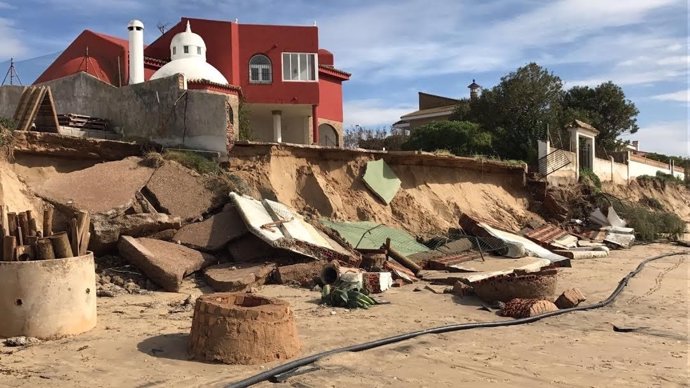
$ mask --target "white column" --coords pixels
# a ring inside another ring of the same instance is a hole
[[[282,112],[279,110],[274,110],[276,111],[272,111],[273,119],[273,141],[278,143],[282,142]]]
[[[128,23],[129,53],[129,85],[144,82],[144,38],[143,36],[144,26],[142,22],[138,20],[133,20]]]

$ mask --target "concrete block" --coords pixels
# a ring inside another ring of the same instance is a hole
[[[149,278],[165,290],[171,292],[177,292],[184,277],[210,265],[217,260],[214,256],[191,249],[178,244],[146,238],[136,239],[130,236],[122,236],[118,243],[118,247],[120,255],[139,269]]]
[[[211,252],[220,250],[229,242],[245,235],[248,231],[242,219],[237,211],[234,207],[226,207],[226,209],[202,222],[190,224],[184,227],[177,232],[173,238],[174,241],[178,241],[182,244],[192,248]]]
[[[237,264],[231,263],[226,263],[207,268],[204,272],[204,279],[215,292],[233,292],[246,291],[252,287],[256,287],[265,284],[269,276],[274,271],[275,265],[258,265],[241,268],[236,268]]]

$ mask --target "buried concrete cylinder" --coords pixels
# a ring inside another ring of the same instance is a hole
[[[0,262],[0,337],[28,336],[43,339],[51,339],[83,333],[95,327],[97,322],[95,268],[93,255],[89,253],[82,256],[63,259],[28,261]]]
[[[190,354],[200,361],[217,361],[229,364],[257,364],[289,359],[299,354],[301,346],[294,321],[292,310],[287,302],[277,299],[242,293],[217,293],[200,296],[196,302],[188,349]]]

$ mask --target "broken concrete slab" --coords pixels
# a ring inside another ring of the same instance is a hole
[[[619,216],[615,210],[611,205],[608,209],[608,212],[607,219],[610,225],[615,227],[619,227],[623,228],[627,226],[627,222],[622,219]]]
[[[183,227],[177,232],[173,238],[174,241],[178,241],[182,244],[191,248],[210,252],[217,251],[224,248],[229,242],[245,235],[248,231],[242,219],[237,211],[235,207],[227,207],[223,211],[210,217],[202,222],[190,224]]]
[[[206,214],[214,208],[222,206],[222,200],[211,190],[207,188],[204,179],[193,171],[175,162],[167,162],[156,170],[142,192],[158,210],[181,218],[186,221],[201,219],[202,215]]]
[[[629,234],[617,233],[609,232],[604,240],[605,243],[613,244],[615,246],[623,248],[630,248],[630,245],[634,242],[635,238],[634,234]]]
[[[181,224],[180,218],[158,213],[144,213],[142,214],[130,214],[111,217],[100,214],[93,215],[91,219],[91,237],[89,248],[92,251],[98,256],[108,253],[116,249],[118,241],[121,235],[127,235],[133,237],[142,237],[151,235],[165,230],[180,228]]]
[[[131,157],[117,161],[100,163],[86,169],[58,175],[49,179],[35,189],[37,195],[47,201],[56,205],[75,210],[85,210],[94,215],[99,213],[114,216],[122,214],[134,204],[136,194],[152,176],[154,170],[139,164],[141,158]]]
[[[586,259],[603,258],[608,257],[608,251],[602,250],[554,250],[554,253],[561,255],[574,260]]]
[[[264,241],[270,246],[295,253],[308,258],[338,260],[347,262],[360,261],[360,257],[354,257],[351,252],[342,253],[342,247],[335,247],[331,245],[327,236],[305,220],[302,216],[284,204],[266,199],[259,201],[250,197],[231,192],[230,197],[232,202],[236,207],[250,233]]]
[[[191,249],[178,244],[146,238],[137,239],[130,236],[121,236],[118,245],[120,255],[139,269],[149,278],[165,290],[171,292],[177,292],[184,277],[212,264],[217,260],[214,256]]]
[[[311,261],[313,262],[301,263],[277,267],[275,273],[275,279],[278,284],[293,285],[297,285],[303,287],[311,287],[315,285],[319,278],[324,265],[327,264],[323,261]]]
[[[277,258],[283,254],[279,250],[271,246],[251,233],[248,233],[238,239],[230,242],[227,246],[228,253],[234,261],[251,261]]]
[[[253,287],[257,287],[265,284],[267,279],[274,269],[275,265],[260,265],[245,267],[238,267],[238,264],[232,263],[225,263],[207,268],[203,274],[205,280],[214,291],[219,292],[238,292],[245,291]]]
[[[401,181],[387,163],[382,159],[375,161],[371,161],[366,164],[366,170],[363,179],[366,186],[379,198],[389,205],[401,187]]]

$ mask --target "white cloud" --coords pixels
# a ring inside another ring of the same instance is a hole
[[[20,35],[18,30],[14,28],[14,23],[10,20],[4,18],[0,18],[0,37],[2,37],[2,44],[0,44],[0,61],[14,57],[20,56],[27,52],[27,49],[20,39]]]
[[[16,8],[12,5],[2,1],[0,1],[0,9],[14,9]]]
[[[426,0],[405,0],[394,5],[381,3],[371,6],[348,9],[320,20],[321,43],[335,52],[337,64],[357,74],[368,74],[366,80],[374,81],[391,77],[407,79],[423,76],[465,72],[477,72],[512,69],[521,64],[541,58],[555,58],[569,46],[594,40],[590,46],[616,35],[610,30],[643,23],[651,12],[672,4],[680,4],[680,0],[637,0],[615,1],[585,0],[562,0],[543,3],[526,1],[492,2],[481,4],[465,1],[454,1],[432,6]],[[643,31],[638,35],[630,36],[632,42],[618,46],[615,55],[603,50],[596,61],[618,63],[630,58],[629,49],[638,52],[633,40],[645,36]],[[569,56],[563,63],[581,63],[583,58]],[[504,12],[528,8],[522,12]],[[677,46],[681,38],[672,42]]]
[[[690,155],[690,131],[687,120],[679,120],[675,121],[666,121],[653,123],[641,126],[637,133],[624,135],[623,138],[627,140],[640,140],[640,150],[650,152],[656,152],[674,156],[684,156],[686,157]]]
[[[400,104],[390,104],[385,101],[378,99],[364,99],[360,100],[353,100],[344,102],[344,118],[346,127],[357,125],[369,128],[376,128],[384,126],[389,126],[398,121],[402,115],[415,111],[417,107]]]
[[[675,92],[662,94],[653,96],[652,99],[663,101],[682,102],[690,105],[690,94],[687,88],[684,90],[680,90]]]

